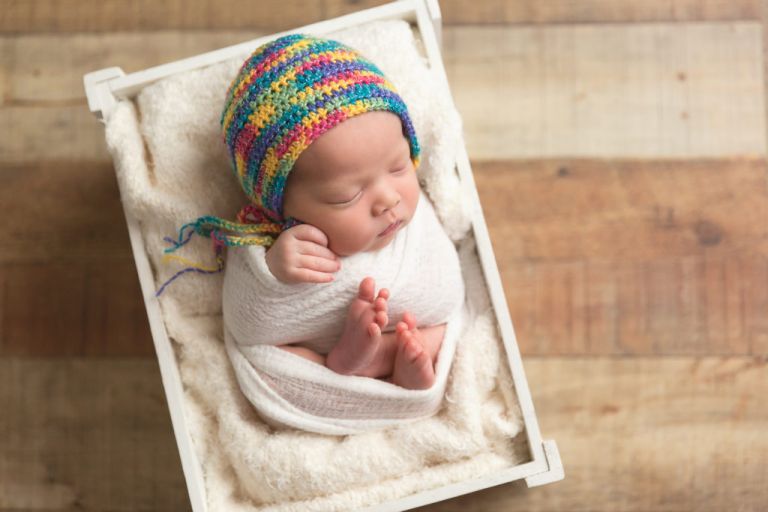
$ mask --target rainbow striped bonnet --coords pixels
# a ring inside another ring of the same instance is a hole
[[[177,240],[166,238],[172,245],[165,253],[173,252],[188,241],[193,233],[212,238],[218,256],[222,246],[264,245],[269,248],[281,231],[299,223],[299,219],[285,218],[283,214],[283,198],[288,175],[302,152],[318,137],[346,119],[372,111],[388,111],[398,115],[402,122],[403,134],[409,142],[414,168],[418,167],[420,150],[416,134],[405,104],[392,85],[379,68],[354,49],[336,41],[304,34],[291,34],[271,41],[257,48],[243,64],[227,91],[221,121],[223,136],[234,172],[250,202],[238,213],[236,222],[206,215],[181,227]],[[188,268],[178,273],[171,280],[186,271],[212,272],[221,270],[223,264],[220,256],[218,269]]]

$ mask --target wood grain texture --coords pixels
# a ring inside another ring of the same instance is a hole
[[[149,0],[126,2],[118,0],[87,0],[74,3],[63,0],[3,0],[0,6],[0,33],[43,32],[148,31],[170,29],[219,29],[256,28],[276,32],[383,4],[387,0],[326,0],[310,2],[295,0],[283,1],[278,5],[269,1],[249,2],[242,0],[209,0],[153,2]],[[760,0],[645,0],[641,2],[630,0],[579,0],[514,1],[502,0],[442,0],[440,4],[445,24],[499,24],[627,22],[639,22],[759,19]]]
[[[65,160],[61,162],[0,167],[0,175],[5,185],[0,190],[0,199],[4,212],[0,222],[0,334],[0,356],[47,357],[91,356],[154,357],[154,352],[112,164],[73,163]]]
[[[691,158],[754,155],[766,155],[761,38],[761,26],[757,23],[671,23],[659,24],[578,25],[509,27],[452,27],[444,32],[444,59],[453,96],[463,118],[468,152],[475,159],[556,157],[649,158]]]
[[[762,29],[762,53],[763,57],[761,62],[762,66],[763,76],[764,77],[768,77],[768,58],[764,57],[768,54],[768,0],[761,0],[760,11],[760,21]],[[766,126],[768,126],[768,82],[763,78],[763,85],[764,97],[766,101],[764,105],[764,112],[766,119]],[[768,142],[768,128],[763,135],[764,135]]]
[[[328,10],[329,1],[306,2],[299,0],[281,1],[278,7],[273,1],[250,2],[246,0],[226,0],[222,2],[172,0],[161,2],[146,0],[123,2],[119,0],[87,0],[74,3],[63,0],[3,0],[3,15],[0,19],[0,31],[21,33],[38,32],[98,32],[121,31],[147,31],[171,29],[268,28],[271,33],[307,24],[354,11],[361,8],[341,5],[333,13]],[[384,1],[367,3],[373,6]]]
[[[53,262],[92,261],[107,258],[132,259],[114,168],[110,162],[94,163],[62,160],[57,162],[40,162],[36,164],[13,166],[0,165],[0,175],[5,186],[0,188],[0,201],[3,205],[4,215],[0,216],[0,234],[4,242],[0,246],[0,262]]]
[[[4,512],[33,510],[62,511],[83,510],[102,511],[177,511],[190,510],[187,493],[156,360],[29,360],[2,358],[0,362],[0,454],[0,510]]]
[[[3,291],[0,351],[1,357],[135,357],[154,358],[154,349],[134,263],[129,259],[110,259],[105,261],[20,263],[1,265]]]
[[[606,25],[519,27],[447,27],[444,31],[444,58],[455,103],[463,116],[468,153],[475,159],[533,158],[568,156],[624,158],[717,157],[766,154],[765,123],[761,58],[761,28],[757,22],[738,23]],[[164,32],[153,34],[33,35],[0,38],[8,52],[0,61],[0,86],[5,90],[0,107],[0,163],[19,165],[49,160],[109,161],[101,126],[87,110],[81,76],[94,70],[115,65],[131,72],[256,38],[258,31],[204,33]],[[57,76],[55,88],[50,85],[52,76]]]
[[[768,307],[768,199],[764,159],[724,161],[670,161],[664,162],[571,160],[475,163],[474,173],[519,344],[525,355],[749,354],[764,355],[768,326],[764,313]]]
[[[21,166],[38,165],[44,162],[57,164],[61,162],[96,162],[109,165],[110,159],[104,136],[104,127],[89,111],[84,96],[83,99],[65,104],[55,102],[48,105],[33,104],[4,106],[0,110],[0,165]]]
[[[492,510],[538,512],[568,511],[611,512],[656,511],[679,512],[685,511],[710,512],[735,511],[762,512],[768,500],[768,438],[765,433],[768,417],[764,397],[768,390],[768,367],[765,359],[753,358],[528,358],[523,362],[545,438],[556,438],[567,476],[562,482],[528,490],[519,482],[456,498],[417,510],[448,512],[478,512]]]
[[[79,106],[84,105],[85,95],[83,84],[83,75],[91,71],[107,67],[117,66],[129,73],[251,40],[269,32],[248,29],[235,31],[169,31],[132,33],[128,32],[85,34],[21,34],[0,37],[0,48],[4,52],[0,56],[1,76],[7,81],[7,90],[2,99],[7,106],[54,107]],[[51,79],[56,76],[56,87],[51,87]]]
[[[483,0],[470,3],[463,0],[439,0],[445,23],[452,24],[541,24],[621,23],[754,20],[758,19],[760,7],[757,0],[646,0],[642,1],[628,0],[546,0],[542,1],[528,0]]]
[[[735,510],[760,512],[768,497],[767,439],[763,433],[768,417],[763,398],[768,392],[766,360],[753,358],[586,358],[526,358],[526,371],[545,436],[557,439],[566,470],[566,480],[553,485],[527,490],[518,483],[498,487],[425,507],[419,510],[476,512],[492,510],[540,512],[562,510],[605,512],[687,511],[716,512]],[[0,449],[0,510],[129,510],[133,511],[188,510],[184,484],[155,361],[119,360],[72,360],[60,361],[0,359]]]
[[[452,90],[463,115],[473,166],[544,437],[558,440],[567,480],[530,491],[517,482],[423,508],[438,511],[763,511],[768,500],[766,413],[768,334],[768,261],[766,257],[766,64],[768,0],[613,0],[483,1],[442,0],[446,59]],[[82,74],[115,64],[131,72],[380,3],[384,0],[285,2],[191,1],[0,0],[0,206],[0,485],[0,512],[92,510],[190,510],[146,321],[102,126],[86,111]],[[509,24],[482,28],[451,24]]]

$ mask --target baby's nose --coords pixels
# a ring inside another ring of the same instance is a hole
[[[399,204],[400,200],[399,194],[396,191],[392,190],[390,191],[383,192],[376,205],[374,213],[378,216],[383,214],[395,207]]]

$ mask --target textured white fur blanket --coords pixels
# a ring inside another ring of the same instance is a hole
[[[454,358],[442,409],[433,417],[407,425],[345,437],[312,434],[291,429],[274,429],[262,422],[239,388],[224,346],[221,314],[222,276],[188,276],[176,281],[160,300],[166,329],[173,342],[184,388],[184,414],[203,472],[209,511],[257,511],[353,510],[448,484],[492,474],[528,460],[516,396],[472,238],[455,169],[455,148],[462,144],[460,120],[443,83],[425,64],[409,26],[403,21],[375,22],[328,35],[356,47],[376,62],[397,88],[408,105],[423,150],[419,178],[451,240],[459,242],[458,251],[465,283],[469,318]],[[158,286],[179,268],[161,263],[163,237],[175,232],[182,223],[206,213],[233,218],[245,199],[229,169],[218,123],[226,88],[248,53],[229,61],[161,80],[143,90],[135,101],[121,101],[106,121],[107,146],[113,156],[125,209],[138,221]],[[194,238],[184,255],[199,262],[210,257],[210,245]]]
[[[381,428],[434,415],[440,404],[463,321],[464,285],[456,249],[442,228],[428,198],[422,193],[412,219],[385,248],[372,252],[364,252],[342,258],[342,267],[331,283],[284,284],[277,280],[266,265],[264,248],[258,245],[229,251],[224,279],[223,308],[226,347],[242,391],[264,418],[277,425],[294,427],[318,433],[344,435]],[[367,276],[375,278],[377,289],[388,288],[391,294],[388,304],[390,323],[382,330],[391,332],[406,310],[411,312],[421,327],[449,323],[437,361],[435,382],[429,389],[407,390],[382,380],[342,375],[275,346],[296,343],[327,355],[342,334],[349,305],[356,296],[360,281]]]

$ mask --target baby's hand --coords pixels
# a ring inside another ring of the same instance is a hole
[[[339,270],[341,265],[338,256],[328,248],[328,240],[325,234],[317,228],[308,224],[300,224],[281,232],[276,241],[266,252],[266,262],[271,272],[279,281],[290,284],[305,282],[326,283],[333,280],[333,273]]]

